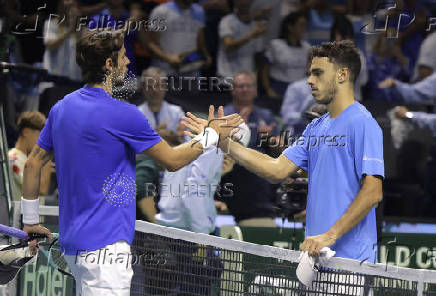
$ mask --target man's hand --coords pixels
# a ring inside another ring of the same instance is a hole
[[[266,33],[267,30],[266,23],[265,21],[261,21],[257,22],[255,27],[251,33],[251,38],[256,38]]]
[[[53,240],[53,236],[51,232],[51,231],[39,224],[33,225],[29,225],[25,224],[22,230],[28,234],[32,233],[45,234],[49,239],[50,244]],[[29,248],[32,255],[35,255],[37,251],[37,244],[36,240],[32,240],[34,241],[29,242]]]
[[[378,87],[383,89],[386,88],[391,88],[395,86],[395,80],[391,77],[386,78],[384,81],[383,81],[379,83]]]
[[[221,141],[229,137],[231,130],[237,131],[237,127],[242,123],[243,123],[243,119],[237,114],[232,114],[224,117],[224,111],[222,106],[219,107],[218,112],[218,116],[219,117],[215,118],[214,111],[214,107],[211,105],[209,108],[209,115],[207,121],[203,119],[197,117],[188,111],[187,117],[182,118],[183,125],[187,127],[193,132],[185,131],[186,136],[195,137],[193,133],[198,134],[202,133],[206,127],[211,127],[217,132],[220,137],[220,141]]]
[[[407,117],[406,118],[406,113],[409,112],[408,108],[404,106],[397,106],[395,109],[395,116],[401,119],[406,119]]]
[[[332,245],[336,242],[336,236],[329,232],[324,233],[319,235],[306,237],[306,238],[300,247],[301,252],[302,251],[308,251],[309,255],[318,257],[320,256],[320,252],[323,247],[328,247]]]

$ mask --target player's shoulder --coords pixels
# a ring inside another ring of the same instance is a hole
[[[368,128],[377,130],[381,130],[381,129],[375,118],[374,118],[369,110],[364,106],[358,102],[356,102],[353,106],[353,112],[350,113],[347,119],[348,119],[349,126],[356,128]]]
[[[233,23],[237,21],[238,19],[234,13],[230,13],[232,14],[228,14],[221,19],[220,23]]]
[[[153,16],[165,14],[169,13],[174,10],[171,6],[171,3],[173,2],[166,2],[168,3],[163,3],[153,8],[151,12],[150,16],[155,17]]]
[[[164,101],[163,103],[167,109],[171,112],[175,112],[180,113],[180,112],[184,113],[182,108],[181,107],[181,106]]]

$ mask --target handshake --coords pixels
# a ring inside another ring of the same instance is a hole
[[[247,146],[249,142],[251,134],[250,130],[242,118],[239,114],[232,114],[224,117],[224,111],[222,106],[219,107],[217,116],[215,118],[215,110],[213,104],[209,108],[208,120],[199,118],[187,111],[187,116],[182,118],[182,124],[190,130],[183,133],[188,136],[194,138],[194,144],[199,143],[202,145],[203,149],[207,149],[215,146],[221,148],[223,151],[227,147],[229,140],[232,139],[240,143],[245,146]]]

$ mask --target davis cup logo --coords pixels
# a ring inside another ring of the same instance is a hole
[[[115,173],[106,178],[103,185],[102,191],[105,201],[115,207],[125,207],[129,206],[132,201],[136,199],[136,184],[134,179],[128,175],[119,173]]]

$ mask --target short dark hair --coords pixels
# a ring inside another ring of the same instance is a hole
[[[354,39],[354,29],[352,24],[350,20],[344,15],[340,15],[336,17],[330,32],[330,41],[335,41],[335,33],[338,32],[342,36],[344,40],[346,39],[350,39],[350,40]]]
[[[303,11],[296,11],[288,14],[282,21],[280,26],[280,30],[279,39],[287,39],[288,37],[288,28],[289,24],[294,25],[300,18],[304,18],[308,19],[308,18],[307,14]]]
[[[36,130],[42,130],[45,124],[46,118],[41,112],[35,111],[29,111],[25,112],[22,112],[17,121],[17,122],[18,127],[20,135],[24,128],[28,128]]]
[[[107,59],[111,58],[115,67],[117,67],[118,53],[121,49],[124,43],[124,31],[108,28],[104,30],[90,30],[81,37],[76,47],[76,61],[81,69],[83,82],[91,84],[104,82],[106,72],[105,74],[104,66]]]
[[[329,61],[337,65],[350,69],[350,81],[354,83],[359,75],[361,68],[361,62],[359,53],[354,45],[353,41],[349,40],[343,40],[336,42],[326,42],[319,46],[314,46],[311,48],[309,60],[312,62],[314,57],[327,57]]]

